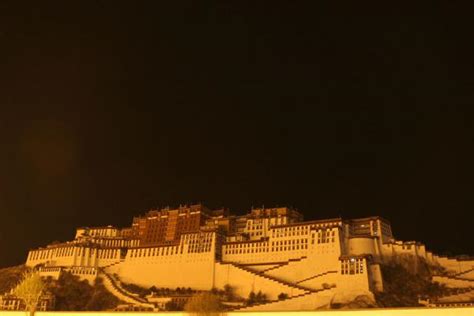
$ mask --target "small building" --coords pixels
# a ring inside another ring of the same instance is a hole
[[[26,307],[22,299],[14,295],[13,290],[9,293],[5,293],[4,295],[0,295],[0,310],[9,311],[17,311],[26,310]],[[54,310],[55,302],[55,296],[51,293],[47,292],[42,295],[38,303],[36,310],[39,311],[49,311]]]

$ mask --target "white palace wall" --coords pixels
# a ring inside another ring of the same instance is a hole
[[[235,289],[236,294],[247,297],[251,291],[261,291],[267,295],[270,299],[276,299],[281,292],[291,295],[303,294],[303,291],[285,285],[239,268],[231,264],[215,262],[212,252],[203,254],[189,255],[177,255],[163,256],[160,258],[151,258],[147,260],[128,260],[115,266],[113,271],[118,274],[119,278],[126,283],[133,283],[145,287],[150,287],[152,286],[173,288],[186,286],[199,290],[209,290],[214,287],[223,289],[226,284],[232,285]]]
[[[246,298],[251,291],[256,292],[261,291],[267,295],[268,299],[273,300],[277,299],[278,295],[281,293],[285,293],[291,296],[303,294],[305,291],[292,287],[290,287],[282,283],[269,279],[239,268],[229,263],[216,263],[215,270],[214,287],[222,289],[227,284],[231,285],[235,289],[235,293],[240,296]]]
[[[317,290],[335,285],[334,293],[366,293],[383,290],[383,283],[379,262],[409,255],[426,258],[428,262],[438,263],[453,272],[465,272],[468,277],[474,277],[474,261],[462,261],[435,256],[426,250],[425,246],[414,242],[391,241],[383,244],[380,237],[382,233],[380,224],[370,226],[375,235],[352,234],[348,226],[337,220],[329,220],[286,224],[267,227],[262,223],[264,233],[260,234],[260,224],[249,230],[257,235],[250,240],[220,243],[224,237],[215,232],[204,229],[198,232],[183,234],[175,244],[147,247],[139,247],[137,239],[127,239],[117,235],[115,230],[97,230],[97,234],[79,232],[80,239],[75,241],[30,251],[26,265],[32,267],[43,263],[43,273],[56,276],[59,270],[69,270],[89,280],[94,279],[103,267],[107,273],[116,273],[121,281],[147,287],[190,287],[197,290],[209,290],[214,287],[222,289],[227,284],[232,285],[238,294],[246,298],[250,292],[262,291],[271,299],[276,299],[279,294],[299,295],[305,292],[297,286]],[[290,286],[284,282],[295,284]]]
[[[348,254],[353,255],[358,255],[369,254],[377,257],[381,254],[378,248],[378,239],[374,237],[353,237],[348,239]]]
[[[375,290],[375,291],[381,289],[374,282],[374,278],[381,283],[381,274],[370,266],[365,258],[351,258],[338,261],[338,267],[334,270],[329,270],[306,280],[294,282],[299,285],[313,289],[320,289],[329,286],[335,286],[335,292],[343,292],[347,294],[356,293],[355,295],[362,293],[368,293]]]
[[[369,281],[369,266],[366,258],[360,257],[362,258],[355,258],[345,259],[341,260],[341,265],[340,276],[338,280],[337,287],[339,291],[343,291],[368,292],[372,290],[371,285]]]
[[[383,244],[382,243],[381,248],[382,258],[386,261],[397,261],[401,257],[406,256],[410,256],[422,258],[426,260],[430,264],[439,264],[435,257],[431,252],[427,251],[425,245],[419,243],[413,242],[394,241],[389,243]]]
[[[55,280],[59,279],[62,272],[69,272],[74,275],[78,276],[80,280],[87,280],[91,284],[93,284],[98,274],[98,270],[93,267],[74,266],[70,267],[40,267],[39,272],[42,277],[50,277]]]
[[[53,279],[57,280],[60,276],[63,270],[63,268],[59,267],[51,267],[47,268],[40,268],[39,271],[41,276],[46,278],[50,277]]]
[[[373,271],[369,271],[366,259],[362,258],[353,259],[353,263],[346,260],[339,260],[342,254],[341,235],[341,227],[333,226],[313,228],[308,225],[306,228],[295,226],[289,227],[271,232],[269,239],[261,242],[239,242],[226,244],[223,253],[224,262],[237,262],[271,277],[314,289],[319,289],[332,285],[337,285],[336,291],[354,290],[358,293],[367,293],[373,287],[368,275]],[[374,238],[359,238],[354,240],[352,248],[356,254],[368,254],[377,253]],[[272,266],[267,265],[268,272],[258,264],[272,262],[276,265]],[[353,266],[357,265],[357,272],[355,268],[350,274],[348,268],[349,264]],[[245,274],[238,278],[242,280],[242,286],[246,286]],[[227,272],[234,283],[232,276],[234,271]],[[379,272],[375,279],[380,281],[381,277]]]
[[[223,261],[248,264],[255,263],[275,263],[288,261],[290,259],[298,259],[306,256],[311,253],[329,253],[340,254],[339,233],[337,227],[316,230],[314,229],[309,230],[309,225],[306,227],[298,226],[287,228],[289,230],[284,232],[282,228],[272,231],[269,239],[258,241],[234,242],[223,244]],[[322,233],[323,230],[326,235],[320,247],[316,247],[318,235]]]
[[[323,239],[321,235],[322,231],[320,230],[313,232],[307,242],[307,248],[306,257],[298,261],[291,262],[278,268],[272,269],[265,273],[265,274],[285,280],[289,281],[298,282],[317,275],[331,271],[338,271],[340,268],[340,263],[339,258],[341,255],[340,232],[339,228],[336,227],[324,230],[327,238]]]
[[[280,266],[284,265],[284,263],[275,263],[271,264],[260,264],[248,265],[251,269],[255,271],[262,272],[262,271],[270,269],[279,267]]]
[[[107,272],[117,273],[121,280],[127,283],[133,283],[141,286],[148,287],[152,286],[173,288],[186,286],[199,290],[210,290],[213,286],[213,280],[215,264],[216,234],[212,232],[186,234],[181,236],[180,244],[176,245],[153,247],[142,247],[132,248],[128,251],[124,261],[111,267]]]
[[[339,272],[335,271],[329,271],[329,272],[316,276],[318,277],[307,279],[309,280],[298,281],[298,285],[308,288],[316,290],[324,288],[325,285],[331,285],[329,286],[335,285],[337,286],[341,279],[341,276]]]
[[[376,291],[381,292],[384,290],[383,283],[383,278],[380,264],[370,264],[369,267],[370,272],[369,275],[369,281],[371,289],[375,290]]]
[[[283,262],[292,259],[304,257],[308,254],[308,246],[311,233],[309,225],[297,226],[271,229],[267,239],[241,242],[230,242],[223,245],[223,256],[222,258],[224,262],[232,262],[249,264],[252,263]]]
[[[433,257],[435,262],[439,264],[447,270],[451,272],[460,273],[472,269],[474,269],[474,260],[460,260],[453,258],[442,257],[440,256],[434,255]]]
[[[153,257],[146,259],[128,259],[124,262],[119,264],[114,267],[114,272],[118,274],[121,280],[127,283],[133,283],[145,287],[150,287],[152,286],[174,288],[184,286],[199,290],[208,290],[212,289],[214,268],[214,252],[207,252],[209,253],[191,254],[164,255],[159,257]]]
[[[72,245],[70,246],[61,246],[34,250],[30,251],[27,259],[26,266],[31,267],[41,264],[52,266],[74,266],[97,267],[105,266],[120,260],[120,248],[109,248],[105,249],[94,247],[89,247]]]
[[[329,254],[312,254],[300,261],[292,262],[288,264],[264,273],[273,277],[279,278],[283,280],[296,282],[300,282],[305,279],[333,271],[339,271],[340,262],[337,256]],[[320,278],[317,278],[319,284],[325,283],[323,282],[319,283]],[[315,286],[318,288],[321,286]]]

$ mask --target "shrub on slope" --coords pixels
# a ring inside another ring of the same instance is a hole
[[[0,295],[10,291],[13,288],[17,285],[26,269],[27,268],[23,265],[19,265],[21,266],[17,266],[0,269]]]
[[[48,289],[56,296],[56,305],[55,310],[60,311],[100,311],[113,309],[119,302],[117,298],[107,291],[99,278],[93,286],[89,285],[86,281],[80,281],[78,277],[68,273],[62,273],[58,281],[49,280]]]
[[[377,302],[380,307],[402,307],[419,306],[418,301],[418,297],[426,297],[433,298],[445,294],[448,290],[443,286],[431,282],[431,275],[429,267],[423,267],[423,271],[418,271],[418,273],[410,273],[408,269],[403,265],[399,263],[394,263],[387,265],[381,265],[382,275],[384,283],[384,292],[375,294]]]

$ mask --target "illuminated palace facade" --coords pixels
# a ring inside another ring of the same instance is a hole
[[[99,276],[110,291],[124,301],[132,304],[143,305],[148,304],[133,298],[120,286],[121,282],[132,283],[145,287],[169,288],[188,287],[198,290],[222,289],[227,284],[233,287],[237,295],[247,297],[251,291],[265,293],[271,302],[256,306],[243,308],[242,310],[292,310],[315,309],[337,299],[349,301],[360,294],[373,298],[373,293],[383,290],[383,281],[379,264],[406,256],[421,258],[430,264],[450,266],[449,259],[439,257],[426,250],[424,245],[416,242],[401,242],[393,238],[390,222],[380,217],[371,217],[356,219],[345,219],[339,218],[305,221],[298,211],[285,207],[252,209],[247,215],[233,216],[225,209],[211,210],[200,204],[171,209],[151,210],[143,216],[134,218],[131,227],[119,229],[111,226],[78,228],[72,241],[54,244],[29,251],[26,266],[38,267],[43,275],[57,277],[63,271],[69,271],[84,279],[92,281]],[[280,293],[287,293],[288,299],[278,299]]]

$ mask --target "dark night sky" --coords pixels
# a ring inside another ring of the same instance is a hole
[[[226,206],[240,215],[254,206],[292,205],[302,211],[307,219],[380,215],[390,220],[397,239],[424,241],[430,249],[457,254],[473,254],[472,225],[474,221],[473,166],[474,52],[470,11],[449,1],[446,6],[366,7],[337,3],[337,7],[289,1],[284,5],[274,1],[204,3],[197,1],[134,1],[79,1],[43,2],[21,7],[18,1],[0,1],[0,267],[24,262],[28,248],[71,239],[77,226],[130,225],[132,217],[154,207],[201,201],[210,207]]]

